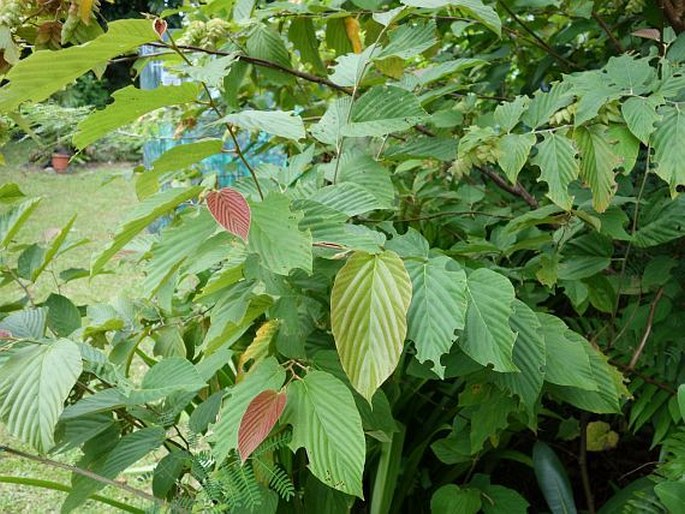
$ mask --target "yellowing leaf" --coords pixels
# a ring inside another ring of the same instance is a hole
[[[245,366],[252,360],[253,365],[267,357],[271,353],[269,349],[271,342],[277,331],[279,326],[279,320],[267,320],[257,331],[253,340],[239,359],[238,368],[238,372],[236,382],[240,382],[243,378],[246,371]]]
[[[331,296],[331,325],[342,366],[355,389],[370,402],[373,395],[378,388],[390,375],[398,364],[407,331],[406,317],[412,294],[412,284],[402,261],[394,252],[386,251],[376,255],[360,252],[355,253],[337,274]]]
[[[348,17],[344,19],[345,31],[350,42],[352,46],[354,53],[358,54],[362,52],[362,45],[360,37],[360,25],[357,19],[353,17]]]
[[[81,0],[79,7],[79,13],[81,20],[85,24],[89,24],[90,22],[95,0]]]

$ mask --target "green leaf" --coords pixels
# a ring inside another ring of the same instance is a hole
[[[374,196],[379,203],[382,204],[382,209],[389,209],[393,207],[395,202],[395,188],[392,182],[390,171],[370,156],[364,153],[350,152],[345,152],[340,159],[337,181],[341,183],[349,182],[361,186],[369,193]],[[331,173],[326,175],[332,179],[335,166],[333,162],[329,169]]]
[[[608,134],[613,146],[612,150],[619,160],[619,166],[624,174],[628,175],[632,171],[636,164],[640,149],[640,142],[626,126],[618,124],[613,124],[609,126]]]
[[[498,151],[497,161],[500,166],[511,183],[515,185],[519,173],[528,159],[531,148],[535,145],[537,138],[533,133],[527,134],[507,134],[497,140],[497,153]]]
[[[31,198],[14,207],[0,216],[0,248],[6,248],[11,243],[13,238],[17,233],[38,205],[42,198]]]
[[[580,176],[589,186],[593,195],[592,199],[593,207],[597,212],[602,213],[608,208],[614,195],[616,187],[614,176],[614,169],[620,164],[621,160],[613,151],[606,126],[599,125],[592,125],[587,127],[583,126],[577,128],[575,134],[581,158]]]
[[[46,268],[54,259],[62,247],[67,238],[76,219],[76,214],[74,214],[67,223],[54,238],[52,242],[43,255],[42,261],[37,269],[35,269],[30,280],[34,281],[39,277]]]
[[[513,362],[521,371],[517,373],[493,373],[493,381],[501,388],[517,395],[530,412],[533,412],[536,403],[541,391],[545,374],[546,357],[545,352],[545,342],[542,335],[542,326],[535,313],[525,303],[515,299],[513,315],[510,319],[511,328],[517,335],[513,351]]]
[[[193,432],[198,434],[205,432],[210,424],[215,423],[219,412],[224,394],[223,391],[218,391],[198,405],[193,411],[189,417],[188,422],[189,429]]]
[[[172,451],[159,460],[155,468],[152,483],[153,494],[160,498],[165,498],[172,489],[178,479],[180,479],[184,469],[188,467],[192,461],[192,456],[187,452],[182,450],[180,451]]]
[[[250,251],[259,255],[262,265],[276,274],[286,275],[292,270],[298,268],[311,274],[312,268],[312,240],[311,233],[307,231],[302,231],[297,227],[303,216],[300,211],[292,211],[290,201],[284,194],[272,192],[262,202],[251,203],[252,215],[248,247]]]
[[[153,402],[166,397],[172,393],[180,391],[187,392],[195,392],[203,388],[205,384],[198,372],[191,362],[182,357],[169,357],[161,360],[148,371],[143,378],[140,388],[132,390],[129,394],[129,404],[134,405]]]
[[[621,111],[628,127],[633,134],[641,141],[646,144],[649,142],[650,136],[655,130],[654,124],[660,120],[661,116],[657,113],[656,109],[659,105],[654,100],[637,96],[628,98],[621,106]]]
[[[245,129],[252,130],[259,130],[270,134],[288,139],[297,140],[304,138],[306,134],[303,122],[300,116],[291,111],[286,112],[282,111],[266,111],[244,110],[240,112],[226,116],[218,121],[223,122],[227,122]]]
[[[177,86],[161,86],[154,89],[144,90],[129,86],[115,92],[112,97],[115,101],[103,109],[95,112],[79,123],[77,131],[73,138],[73,143],[77,148],[82,149],[113,131],[126,125],[138,119],[142,115],[163,107],[182,104],[194,101],[200,91],[199,85],[188,82]]]
[[[199,186],[183,188],[170,188],[147,199],[138,205],[121,225],[114,238],[100,253],[94,256],[91,268],[91,275],[96,275],[113,256],[153,221],[159,217],[166,214],[174,209],[180,204],[197,196],[203,189]]]
[[[285,371],[274,357],[270,357],[257,364],[245,375],[243,380],[237,383],[228,390],[222,406],[219,412],[219,419],[212,427],[212,434],[209,440],[214,443],[212,453],[219,464],[223,462],[230,451],[237,449],[238,441],[238,430],[240,422],[250,402],[259,394],[268,389],[279,390],[285,380]]]
[[[634,244],[641,248],[645,248],[662,244],[685,236],[685,196],[680,196],[674,200],[667,203],[663,208],[657,209],[635,233],[633,240]]]
[[[354,388],[370,402],[375,391],[390,375],[398,365],[406,334],[406,317],[412,294],[410,278],[400,258],[394,252],[387,251],[374,255],[358,252],[352,255],[336,276],[331,295],[331,326],[342,365]]]
[[[219,88],[223,83],[226,76],[229,75],[233,65],[238,62],[236,52],[222,57],[211,58],[203,64],[191,66],[184,69],[185,73],[196,83],[201,82],[212,88]]]
[[[377,86],[371,88],[354,103],[352,107],[350,123],[343,128],[343,135],[350,137],[384,136],[390,133],[405,130],[422,121],[427,115],[415,95],[404,89],[391,86]]]
[[[434,493],[431,499],[431,514],[475,514],[481,510],[481,496],[479,491],[475,489],[462,489],[458,486],[453,484],[449,484],[441,487]]]
[[[685,505],[685,482],[681,481],[665,481],[654,486],[654,491],[659,499],[671,514],[677,514],[683,511],[683,505]]]
[[[416,358],[421,362],[431,361],[433,370],[440,378],[444,377],[444,367],[441,362],[440,357],[449,352],[456,338],[455,331],[464,329],[467,305],[465,272],[451,259],[445,256],[434,256],[424,261],[410,260],[406,261],[405,266],[412,282],[413,295],[407,316],[408,326],[408,339],[413,340],[416,348]]]
[[[533,448],[533,460],[535,475],[539,486],[552,513],[553,514],[573,514],[577,513],[570,482],[568,475],[562,463],[552,449],[544,443],[537,441]]]
[[[28,246],[22,251],[17,260],[17,275],[21,278],[28,280],[31,280],[33,276],[40,267],[42,260],[43,260],[45,251],[41,246],[35,243]]]
[[[127,399],[122,392],[115,388],[109,388],[98,391],[94,394],[84,397],[75,403],[67,406],[64,410],[60,418],[61,421],[65,421],[80,417],[106,412],[125,406]]]
[[[681,384],[678,389],[678,394],[677,394],[679,410],[680,410],[681,418],[685,420],[685,384]]]
[[[123,471],[160,446],[165,440],[165,430],[161,427],[146,427],[126,435],[120,439],[108,454],[96,460],[91,469],[94,473],[109,479],[113,480]],[[78,474],[73,474],[72,481],[73,489],[66,499],[62,507],[62,512],[69,512],[79,506],[94,493],[105,486],[103,483]]]
[[[488,485],[484,490],[486,500],[482,502],[483,514],[527,514],[529,503],[517,492],[511,489],[497,485]]]
[[[680,108],[665,106],[660,111],[663,117],[652,136],[652,143],[654,150],[654,160],[656,164],[656,174],[668,183],[672,196],[676,195],[677,187],[685,184],[685,169],[682,165],[685,161],[685,147],[682,143],[685,137],[685,115]]]
[[[290,55],[286,47],[284,42],[278,33],[260,24],[247,40],[246,45],[246,49],[249,56],[272,62],[287,68],[291,68],[291,64]],[[258,67],[259,73],[263,75],[268,81],[276,85],[289,85],[294,83],[294,77],[281,71],[270,69],[263,67]]]
[[[349,217],[367,213],[374,210],[388,208],[387,203],[381,202],[372,193],[367,187],[351,182],[344,182],[337,184],[323,187],[317,190],[310,198],[311,201],[317,202],[337,211],[345,214]]]
[[[549,132],[544,135],[543,141],[537,145],[538,153],[531,161],[534,165],[540,166],[541,174],[538,180],[547,182],[549,189],[547,195],[555,204],[566,210],[572,209],[573,198],[568,192],[568,185],[579,176],[579,166],[575,158],[576,150],[571,140],[564,136],[556,133]]]
[[[54,430],[66,399],[82,371],[81,353],[77,344],[65,339],[61,339],[48,344],[26,346],[11,350],[9,359],[3,363],[0,370],[0,416],[10,433],[30,444],[40,452],[46,452],[54,446]]]
[[[177,223],[163,230],[161,234],[161,239],[152,246],[151,257],[146,266],[147,275],[143,281],[143,289],[150,297],[154,295],[162,284],[191,256],[197,256],[198,247],[212,235],[217,229],[216,223],[207,210],[198,208],[197,212],[182,216]]]
[[[569,105],[573,100],[573,96],[570,91],[570,85],[564,82],[554,84],[548,92],[541,91],[537,91],[533,98],[530,102],[526,111],[522,117],[522,121],[531,128],[535,129],[549,122],[551,116],[560,109]]]
[[[450,6],[454,6],[467,15],[480,22],[501,37],[501,21],[495,10],[492,7],[484,5],[481,0],[401,0],[402,4],[415,7],[435,9]]]
[[[421,85],[425,86],[430,83],[482,64],[486,64],[485,60],[472,58],[462,58],[444,62],[414,71],[414,74]]]
[[[563,321],[556,317],[545,313],[537,313],[542,329],[546,350],[546,363],[545,380],[550,383],[561,385],[572,386],[591,391],[597,388],[594,379],[589,358],[584,348],[585,340],[578,334],[570,330]]]
[[[529,97],[523,96],[518,96],[516,99],[510,102],[504,102],[496,107],[494,113],[494,120],[501,130],[508,133],[518,124],[523,114],[526,110],[530,101]]]
[[[26,196],[21,190],[17,184],[13,182],[6,182],[0,185],[0,203],[5,204],[10,204],[15,202],[25,197]]]
[[[67,297],[57,294],[51,294],[45,302],[45,306],[48,307],[47,325],[55,335],[64,337],[68,336],[81,327],[81,315],[79,310]]]
[[[0,330],[9,332],[14,338],[21,339],[38,339],[43,338],[45,334],[48,310],[44,307],[32,309],[27,309],[20,311],[11,313],[0,322]]]
[[[297,51],[300,53],[300,57],[303,62],[310,64],[317,73],[322,75],[326,75],[326,69],[321,59],[319,49],[319,43],[311,17],[303,16],[294,18],[291,22],[288,32],[288,37]]]
[[[323,371],[310,371],[303,379],[292,382],[287,390],[288,400],[283,420],[293,425],[293,434],[290,446],[295,451],[299,448],[305,448],[309,461],[308,466],[314,476],[330,487],[349,494],[363,498],[362,477],[366,453],[365,440],[360,417],[351,392],[343,383],[332,375]]]
[[[352,99],[349,97],[342,97],[334,100],[329,104],[327,109],[320,121],[310,129],[312,136],[322,143],[338,146],[343,136],[343,130],[346,126],[352,105]]]
[[[509,280],[500,274],[485,268],[480,268],[471,273],[468,278],[467,289],[469,302],[466,319],[466,329],[463,337],[458,338],[458,342],[463,351],[474,360],[484,366],[492,365],[495,371],[506,372],[515,372],[519,370],[512,360],[513,349],[517,335],[510,329],[509,320],[513,312],[513,304],[515,296],[513,287]]]
[[[219,139],[206,139],[191,143],[175,146],[166,151],[152,163],[153,168],[152,172],[159,174],[185,169],[198,162],[217,153],[221,153],[223,146],[223,142]]]
[[[389,42],[375,58],[382,59],[393,56],[403,59],[408,59],[420,54],[437,43],[436,32],[436,25],[434,20],[430,19],[429,20],[403,24],[389,32]]]
[[[372,44],[358,54],[354,53],[346,53],[336,58],[336,63],[333,67],[333,72],[329,77],[331,81],[340,86],[349,87],[354,87],[359,85],[370,68],[369,63],[371,59],[378,49],[378,45]]]
[[[45,50],[38,51],[17,63],[5,77],[10,81],[9,86],[3,87],[0,93],[0,113],[14,110],[22,103],[28,100],[38,102],[44,100],[90,70],[106,63],[111,58],[137,48],[142,44],[160,39],[153,27],[153,21],[144,19],[138,20],[129,19],[110,22],[106,33],[87,43],[57,51]]]

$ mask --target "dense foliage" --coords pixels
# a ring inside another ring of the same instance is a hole
[[[16,292],[1,308],[0,417],[9,430],[43,453],[82,449],[63,511],[71,511],[137,461],[161,448],[149,499],[154,508],[200,512],[514,513],[527,511],[680,512],[685,498],[684,260],[685,200],[678,193],[685,184],[685,41],[681,2],[550,0],[428,0],[273,3],[217,0],[183,7],[183,28],[170,31],[161,19],[116,20],[101,35],[86,31],[96,2],[76,1],[85,40],[59,39],[68,48],[30,52],[32,42],[10,24],[4,25],[31,54],[12,63],[0,92],[0,112],[15,115],[26,102],[42,102],[79,77],[147,43],[184,82],[147,91],[130,86],[117,92],[112,103],[80,122],[72,143],[81,150],[145,114],[164,107],[177,115],[179,131],[205,122],[224,127],[224,135],[173,148],[135,176],[140,205],[87,267],[64,271],[57,283],[101,274],[122,251],[135,252],[144,270],[146,297],[78,307],[59,293],[32,299],[26,288],[72,245],[69,223],[49,244],[18,244],[15,235],[40,200],[26,199],[13,183],[0,188],[3,290]],[[231,152],[246,176],[228,188],[217,189],[215,176],[198,177],[193,165],[218,152]],[[253,167],[237,141],[241,132],[272,135],[263,149],[280,148],[288,162]],[[157,237],[144,236],[145,227],[163,215],[170,221]]]

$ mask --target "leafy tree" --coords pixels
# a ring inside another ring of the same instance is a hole
[[[83,449],[63,511],[71,511],[150,451],[165,448],[153,476],[154,503],[170,509],[233,512],[525,512],[529,507],[556,512],[595,511],[677,512],[683,496],[684,431],[683,316],[684,155],[685,45],[678,2],[646,2],[425,0],[332,2],[293,4],[216,1],[184,7],[186,25],[172,32],[160,19],[118,20],[86,44],[52,52],[38,51],[13,64],[0,91],[0,111],[10,113],[26,102],[41,102],[81,75],[148,42],[185,81],[146,92],[131,86],[116,92],[113,103],[81,122],[73,142],[80,149],[147,112],[174,106],[181,127],[210,123],[224,127],[224,136],[176,147],[134,177],[141,203],[87,269],[65,272],[62,281],[104,272],[110,260],[160,215],[173,220],[140,256],[148,297],[79,308],[60,294],[3,305],[0,393],[0,416],[10,430],[42,452]],[[4,286],[26,288],[68,244],[69,224],[49,246],[16,244],[14,237],[37,203],[7,183],[0,197],[7,206],[0,224]],[[216,188],[216,177],[197,178],[192,165],[220,151],[231,151],[246,176],[228,188]],[[238,132],[271,134],[264,148],[276,147],[288,155],[285,164],[253,166],[239,142]],[[634,462],[603,469],[600,450],[645,448],[662,447],[656,470]],[[150,366],[141,380],[130,375],[134,356]],[[628,483],[638,465],[650,478]]]

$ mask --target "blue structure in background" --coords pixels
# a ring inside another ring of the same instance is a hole
[[[176,127],[170,122],[161,123],[156,134],[143,144],[143,165],[150,170],[155,160],[172,147],[192,143],[205,138],[221,138],[225,129],[220,125],[211,125],[214,120],[208,112],[193,130],[186,130],[180,137],[175,134]],[[224,146],[226,152],[209,157],[194,165],[202,174],[216,174],[219,187],[229,186],[237,179],[248,175],[248,169],[235,153],[233,142],[228,140]],[[252,167],[267,163],[279,166],[285,165],[286,159],[285,151],[277,147],[265,148],[271,136],[265,133],[259,133],[255,141],[248,132],[241,132],[237,137],[241,150]],[[151,61],[142,71],[140,79],[141,89],[153,89],[161,85],[176,85],[181,83],[181,79],[165,70],[162,61]],[[141,51],[142,55],[154,54],[157,48],[145,46]]]

